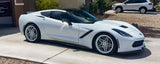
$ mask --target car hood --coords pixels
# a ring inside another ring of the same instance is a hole
[[[93,30],[97,30],[110,31],[114,31],[111,29],[118,29],[126,32],[127,33],[128,33],[135,36],[141,36],[139,35],[143,36],[142,32],[137,29],[137,28],[130,24],[125,22],[112,20],[104,20],[96,22],[94,24],[86,25],[85,28]]]

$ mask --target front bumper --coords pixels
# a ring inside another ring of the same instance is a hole
[[[112,6],[112,10],[115,10],[116,6]]]
[[[112,6],[112,10],[116,10],[116,6],[114,6],[116,5]]]
[[[126,39],[123,38],[119,39],[119,45],[118,52],[127,52],[134,51],[141,50],[145,48],[145,43],[144,42],[140,42],[143,44],[137,46],[133,46],[134,43],[138,41],[143,41],[144,39],[144,37],[140,37],[142,38],[124,38]]]

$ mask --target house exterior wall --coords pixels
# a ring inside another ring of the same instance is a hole
[[[78,8],[77,6],[78,9],[83,5],[85,4],[85,0],[78,0]]]
[[[36,11],[35,1],[37,0],[23,0],[24,4],[24,12],[32,11]]]
[[[18,0],[14,1],[16,0],[11,0],[12,4],[12,11],[13,21],[15,22],[13,22],[16,27],[18,27],[18,22],[20,15],[24,12],[24,8],[23,5],[24,7],[23,0]]]
[[[78,0],[59,0],[60,4],[61,4],[62,8],[77,8],[78,6]],[[72,4],[72,5],[71,6],[71,4]]]

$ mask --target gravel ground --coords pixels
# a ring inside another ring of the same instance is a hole
[[[32,61],[24,60],[13,58],[0,56],[0,64],[43,64],[41,63],[34,62]],[[0,28],[0,37],[11,34],[17,33],[20,31],[18,29],[9,25],[2,25],[1,23]]]
[[[43,64],[41,63],[31,61],[18,59],[6,57],[1,57],[0,55],[0,64]]]
[[[136,14],[132,13],[128,13],[124,12],[126,13],[117,13],[119,14],[111,13],[107,13],[103,16],[100,15],[96,16],[100,19],[115,20],[123,21],[127,22],[131,24],[134,23],[138,24],[139,27],[138,28],[143,32],[146,37],[159,38],[160,38],[160,15],[146,14],[138,14],[134,13]]]

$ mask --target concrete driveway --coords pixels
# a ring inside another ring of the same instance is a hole
[[[44,40],[39,43],[32,43],[26,42],[24,36],[19,33],[15,33],[13,34],[2,36],[0,38],[0,56],[4,56],[11,57],[28,60],[34,61],[41,62],[49,64],[160,64],[160,53],[159,48],[160,50],[160,43],[159,45],[160,39],[152,38],[146,38],[145,43],[146,41],[146,46],[147,48],[142,51],[133,52],[127,53],[120,53],[116,55],[110,56],[103,55],[99,54],[92,50],[86,49],[82,47],[79,47],[75,45],[61,44],[61,42],[49,41],[44,41]]]

